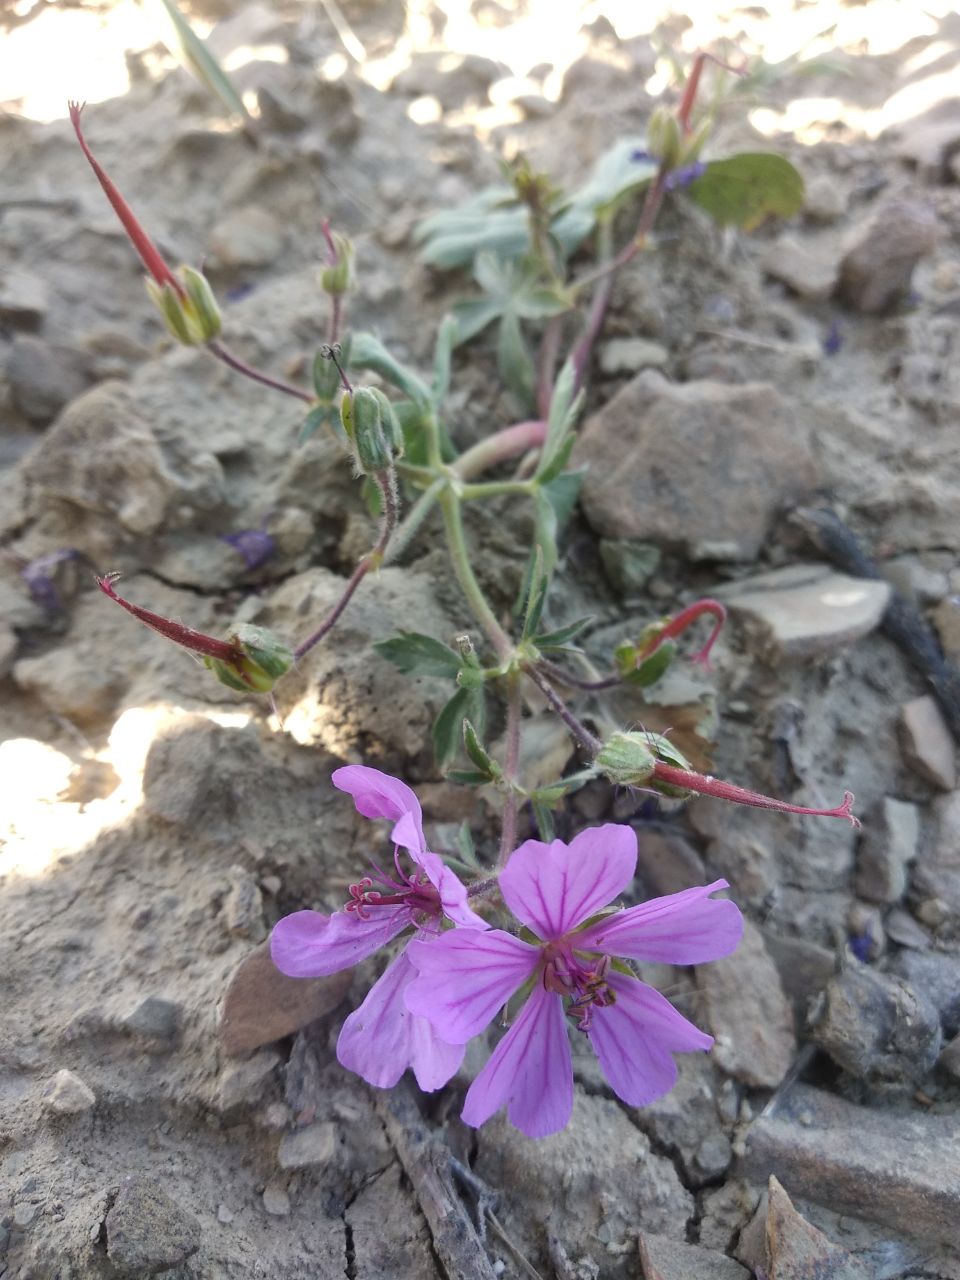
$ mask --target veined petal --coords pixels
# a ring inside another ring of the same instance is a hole
[[[409,907],[398,905],[373,909],[368,918],[360,918],[354,913],[340,911],[328,916],[312,910],[303,910],[284,917],[275,925],[270,938],[270,949],[273,962],[282,973],[292,977],[314,977],[328,975],[356,964],[376,951],[412,922]]]
[[[413,790],[402,781],[369,766],[351,765],[337,769],[332,776],[334,786],[352,796],[357,810],[361,815],[373,819],[384,818],[394,820],[395,826],[392,834],[394,842],[418,854],[426,849],[422,826],[422,812],[420,804]]]
[[[636,834],[629,826],[606,824],[580,832],[569,844],[556,840],[550,843],[528,840],[512,854],[498,880],[505,902],[515,916],[546,941],[556,940],[616,898],[627,886],[635,873],[637,856]]]
[[[450,870],[439,856],[430,852],[423,852],[418,859],[428,878],[439,892],[443,913],[458,926],[485,929],[489,928],[488,923],[468,906],[467,889],[454,872]]]
[[[610,916],[578,934],[573,943],[578,950],[594,951],[641,960],[683,965],[699,964],[726,956],[736,948],[743,932],[743,921],[739,908],[732,901],[709,897],[714,891],[728,887],[727,880],[722,880],[654,899]]]
[[[530,1138],[545,1137],[562,1129],[569,1122],[573,1101],[573,1076],[570,1046],[560,997],[537,983],[514,1022],[468,1090],[462,1114],[463,1122],[477,1128],[507,1103],[509,1121]]]
[[[369,992],[361,1005],[345,1020],[337,1043],[337,1057],[342,1065],[376,1087],[387,1088],[394,1086],[408,1067],[412,1068],[420,1088],[426,1092],[434,1091],[446,1083],[457,1070],[464,1056],[464,1046],[452,1046],[442,1041],[424,1019],[408,1012],[403,999],[404,989],[417,974],[402,951],[391,963]]]
[[[588,1035],[605,1076],[616,1094],[627,1104],[639,1107],[647,1105],[670,1090],[676,1081],[677,1071],[672,1051],[709,1050],[714,1040],[688,1022],[660,993],[636,979],[612,971],[606,979],[617,995],[613,1005],[593,1009]]]
[[[409,1010],[428,1019],[443,1038],[452,1043],[463,1044],[483,1029],[512,995],[534,972],[540,961],[541,949],[527,944],[502,931],[456,928],[431,941],[415,940],[408,944],[406,953],[420,976],[406,988],[406,1005]]]

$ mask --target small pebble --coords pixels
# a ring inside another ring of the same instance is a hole
[[[234,1219],[235,1215],[226,1205],[221,1203],[218,1207],[217,1212],[217,1218],[220,1223],[225,1224],[231,1223]]]
[[[44,1092],[44,1104],[49,1110],[62,1115],[77,1115],[90,1110],[96,1103],[95,1094],[81,1078],[66,1068],[56,1073]]]
[[[289,1195],[281,1184],[277,1182],[271,1182],[265,1187],[262,1198],[265,1211],[272,1216],[285,1217],[290,1215],[291,1207]]]

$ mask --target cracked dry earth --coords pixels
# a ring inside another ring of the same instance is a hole
[[[623,277],[597,359],[579,459],[591,468],[565,541],[552,620],[595,616],[585,645],[599,664],[646,622],[706,592],[726,599],[732,620],[709,677],[677,672],[656,710],[621,695],[584,713],[620,726],[716,713],[714,771],[809,805],[855,790],[864,830],[696,802],[673,812],[589,785],[558,816],[561,835],[611,817],[637,826],[642,856],[632,901],[725,875],[750,922],[739,953],[700,972],[647,967],[644,976],[717,1038],[712,1054],[683,1056],[676,1090],[642,1112],[618,1104],[577,1044],[575,1117],[562,1135],[530,1143],[498,1118],[474,1134],[457,1117],[482,1047],[439,1095],[375,1094],[335,1063],[336,1029],[376,969],[301,984],[280,979],[263,956],[269,927],[293,908],[337,906],[370,850],[370,829],[328,782],[336,764],[355,759],[404,774],[422,795],[432,848],[450,848],[459,822],[470,821],[482,854],[496,847],[496,802],[439,780],[427,744],[444,686],[400,677],[368,647],[406,625],[447,640],[469,625],[433,527],[355,597],[338,632],[278,688],[278,710],[232,694],[96,594],[90,571],[122,570],[128,597],[207,631],[244,619],[296,636],[323,614],[370,539],[370,523],[338,448],[319,436],[297,448],[298,414],[197,352],[171,349],[144,302],[139,269],[61,119],[39,124],[10,105],[0,119],[0,797],[0,1275],[6,1280],[102,1280],[109,1277],[552,1277],[562,1280],[865,1280],[960,1278],[960,801],[954,761],[960,586],[958,17],[875,4],[837,8],[831,58],[763,85],[764,115],[726,114],[715,150],[777,146],[805,176],[806,208],[792,223],[721,236],[679,203],[666,212],[658,248]],[[443,62],[444,12],[428,4],[414,33],[400,4],[344,3],[344,12],[371,58],[401,45],[413,54],[386,92],[355,69],[319,74],[337,41],[325,13],[288,1],[207,12],[217,52],[279,45],[284,62],[254,56],[233,75],[260,103],[260,145],[217,123],[205,94],[157,48],[130,55],[130,93],[88,108],[90,141],[173,259],[207,262],[231,345],[257,365],[300,379],[326,329],[312,264],[322,260],[321,214],[357,240],[360,277],[349,320],[426,368],[435,323],[462,285],[416,263],[414,221],[496,179],[495,150],[521,148],[564,181],[576,181],[617,136],[643,131],[658,47],[694,49],[716,33],[703,16],[665,15],[653,34],[636,34],[615,4],[592,6],[558,97],[543,97],[544,67],[515,88],[516,111],[482,143],[472,123],[508,70],[468,49]],[[458,364],[449,423],[464,446],[515,416],[480,342]],[[501,608],[512,602],[526,515],[508,503],[473,518],[484,584]],[[729,13],[723,31],[756,49],[809,7],[771,4]],[[528,764],[576,765],[558,728],[533,704],[526,729]],[[264,524],[277,542],[273,558],[252,571],[222,535]],[[64,547],[81,553],[50,571],[56,599],[31,593],[22,566]],[[472,5],[477,32],[510,32],[529,6]],[[827,507],[854,531],[880,577],[815,522]],[[907,25],[898,38],[874,40],[894,9]]]

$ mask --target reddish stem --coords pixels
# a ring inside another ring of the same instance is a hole
[[[231,664],[236,662],[239,656],[237,649],[231,643],[207,635],[156,613],[133,604],[116,593],[113,585],[116,575],[109,574],[95,579],[100,590],[146,626],[187,649]]]
[[[149,273],[160,286],[169,284],[184,302],[187,296],[185,290],[143,228],[117,188],[93,155],[83,135],[80,122],[83,104],[69,102],[69,114],[77,139],[103,190],[115,211],[127,234]]]
[[[727,610],[721,602],[710,598],[705,598],[694,602],[668,621],[635,657],[637,666],[659,648],[664,641],[679,635],[700,616],[706,613],[712,614],[716,620],[712,631],[705,644],[691,660],[695,663],[703,665],[705,669],[710,670],[709,654],[721,632],[726,620]]]
[[[675,115],[685,136],[692,132],[690,119],[697,95],[704,66],[707,61],[711,61],[716,65],[736,75],[742,74],[742,70],[732,67],[708,52],[700,52],[695,56],[694,63],[686,82],[680,105]]]
[[[658,760],[654,766],[650,781],[711,796],[747,806],[779,812],[805,815],[842,818],[848,820],[856,828],[860,827],[860,822],[852,812],[854,797],[852,792],[845,792],[842,804],[831,809],[813,808],[790,804],[715,778],[669,765]]]

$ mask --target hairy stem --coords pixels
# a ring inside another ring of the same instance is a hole
[[[383,502],[383,512],[378,540],[375,546],[356,566],[340,598],[327,615],[320,627],[295,649],[294,656],[298,660],[306,654],[332,630],[345,610],[360,583],[369,571],[380,566],[383,562],[385,553],[397,521],[398,507],[395,478],[391,470],[373,473],[373,477],[378,486]]]
[[[603,744],[570,710],[550,683],[534,665],[526,665],[524,670],[544,694],[552,708],[580,744],[593,755],[599,751]]]
[[[474,574],[465,538],[460,500],[450,487],[446,486],[439,495],[439,502],[444,521],[448,550],[458,581],[474,615],[501,659],[507,658],[512,650],[510,639],[500,625]]]

